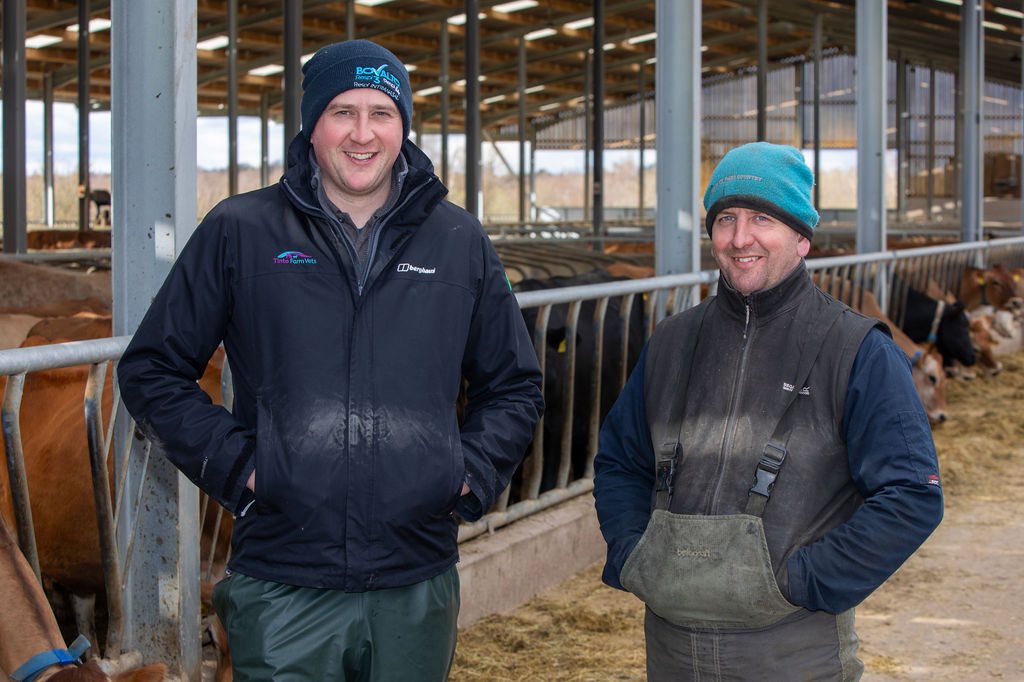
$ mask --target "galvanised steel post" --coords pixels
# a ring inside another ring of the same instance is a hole
[[[26,164],[26,116],[25,109],[26,87],[26,68],[24,39],[26,28],[26,13],[24,0],[4,0],[3,5],[3,139],[3,245],[5,253],[25,253],[27,249]]]
[[[855,107],[857,142],[857,177],[856,247],[858,253],[870,253],[884,250],[886,246],[886,213],[884,167],[887,78],[887,27],[885,3],[874,0],[856,0],[856,76],[855,81],[856,103]]]
[[[112,138],[113,259],[114,335],[121,336],[134,332],[174,260],[196,226],[197,0],[111,0],[111,82],[112,128],[119,133]],[[148,660],[167,662],[174,674],[190,680],[200,680],[198,492],[158,451],[133,435],[126,412],[120,408],[114,433],[114,467],[127,466],[117,533],[123,575],[124,649],[144,652]]]
[[[702,230],[699,196],[702,189],[700,172],[701,126],[701,4],[700,0],[658,0],[656,7],[656,25],[659,38],[656,45],[656,123],[657,131],[656,146],[657,158],[656,269],[658,276],[700,271],[700,242]]]

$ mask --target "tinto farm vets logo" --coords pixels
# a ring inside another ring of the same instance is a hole
[[[293,265],[302,264],[314,265],[318,262],[316,258],[299,251],[285,251],[273,258],[273,264]]]

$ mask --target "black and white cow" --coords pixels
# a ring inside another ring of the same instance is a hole
[[[595,300],[583,301],[574,325],[570,319],[570,304],[552,305],[546,327],[536,332],[540,308],[525,308],[523,312],[527,326],[544,358],[545,409],[540,434],[543,441],[538,454],[534,452],[536,441],[527,452],[520,497],[525,498],[586,475],[591,448],[601,421],[610,409],[622,387],[623,377],[628,375],[636,363],[644,341],[643,297],[635,295],[629,308],[628,320],[623,321],[624,299],[617,296],[609,298],[604,317],[602,346],[599,371],[595,371],[595,354],[598,338]],[[624,279],[600,270],[573,276],[522,280],[513,287],[518,292],[595,284]],[[600,378],[600,396],[594,411],[595,381]],[[575,340],[575,362],[571,361],[571,340]],[[536,489],[536,476],[540,476],[540,487]]]
[[[906,287],[906,292],[900,326],[914,342],[924,344],[932,343],[942,356],[944,364],[948,366],[958,362],[966,366],[973,366],[977,360],[977,353],[970,332],[969,319],[961,302],[949,303],[934,298],[912,287]]]

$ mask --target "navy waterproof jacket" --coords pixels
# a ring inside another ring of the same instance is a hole
[[[425,155],[408,140],[401,150],[410,168],[396,204],[383,218],[364,277],[356,273],[347,243],[332,229],[310,186],[309,144],[300,133],[289,148],[289,170],[278,184],[224,200],[207,215],[179,256],[118,366],[122,398],[141,428],[194,484],[236,514],[230,569],[257,578],[297,585],[361,591],[414,584],[442,573],[457,561],[457,512],[472,521],[492,505],[518,466],[542,409],[541,374],[522,316],[492,245],[476,218],[443,199],[446,192]],[[196,383],[211,355],[223,340],[232,372],[235,399],[231,413],[212,402]],[[460,425],[456,405],[463,379],[467,398]],[[255,467],[255,500],[244,484]],[[460,498],[464,480],[472,493]]]

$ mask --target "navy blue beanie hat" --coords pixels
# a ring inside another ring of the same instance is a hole
[[[806,164],[800,151],[791,146],[757,142],[737,147],[726,153],[713,172],[704,196],[703,203],[706,210],[706,229],[710,236],[716,215],[726,208],[739,207],[762,211],[783,222],[800,234],[811,239],[819,218],[812,201],[813,173]]]
[[[303,93],[301,105],[301,129],[308,140],[324,108],[340,93],[357,88],[373,88],[386,94],[394,100],[402,118],[404,137],[409,137],[413,106],[409,75],[404,65],[392,52],[377,44],[367,40],[350,40],[329,45],[318,50],[303,66]]]

